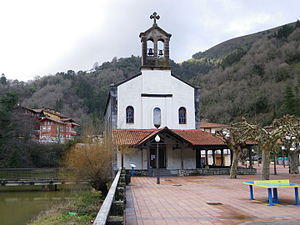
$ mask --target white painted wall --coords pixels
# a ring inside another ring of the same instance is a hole
[[[189,148],[183,149],[184,150],[178,149],[173,150],[172,146],[168,145],[166,149],[167,169],[181,169],[181,152],[182,150],[183,168],[184,169],[196,169],[196,151]],[[141,150],[137,149],[136,151],[131,151],[128,153],[123,155],[124,159],[124,167],[127,169],[131,169],[130,163],[131,165],[132,163],[136,165],[136,169],[147,169],[147,150],[145,149]],[[117,157],[118,161],[117,165],[121,168],[121,154],[119,151]]]
[[[136,166],[135,170],[136,169],[142,169],[143,167],[143,151],[139,149],[136,149],[136,151],[130,151],[129,153],[125,153],[123,154],[124,160],[124,167],[127,169],[131,169],[130,163],[131,164],[135,164]]]
[[[148,129],[155,128],[153,124],[153,109],[158,106],[161,110],[162,118],[161,128],[166,126],[171,129],[195,129],[195,117],[194,94],[194,88],[172,76],[170,70],[142,70],[142,74],[118,86],[118,122],[117,129]],[[134,106],[134,123],[130,124],[126,124],[126,106]],[[178,117],[178,111],[180,107],[185,107],[187,111],[187,124],[179,124]],[[141,97],[141,93],[148,94],[172,94],[172,97]]]
[[[167,169],[181,169],[181,149],[177,149],[173,150],[172,146],[167,146],[167,153],[166,151],[167,157]]]
[[[184,151],[183,158],[184,158],[183,163],[183,168],[186,169],[195,169],[196,167],[196,151],[192,149],[188,148],[186,148],[182,151]]]

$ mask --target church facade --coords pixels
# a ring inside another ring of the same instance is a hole
[[[142,60],[140,73],[126,80],[111,86],[105,112],[105,127],[106,133],[111,134],[113,139],[117,145],[117,154],[115,165],[116,168],[124,167],[129,170],[132,164],[136,165],[136,170],[144,171],[144,174],[153,175],[153,169],[157,167],[162,168],[177,175],[182,170],[193,170],[199,168],[209,167],[209,162],[216,167],[216,160],[209,160],[208,151],[212,151],[211,154],[215,158],[214,154],[218,149],[222,156],[219,162],[220,166],[230,165],[230,163],[222,151],[228,147],[220,140],[210,133],[200,130],[200,89],[182,80],[172,73],[169,61],[169,44],[171,35],[159,27],[155,21],[160,18],[155,12],[151,17],[154,21],[153,26],[144,32],[140,33],[140,37],[142,45]],[[158,135],[159,141],[155,140]]]

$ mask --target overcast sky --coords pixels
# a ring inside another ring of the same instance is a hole
[[[156,0],[49,0],[0,0],[0,73],[4,73],[8,79],[30,80],[37,76],[53,74],[71,69],[75,71],[91,69],[96,61],[100,64],[106,61],[111,61],[113,57],[128,57],[132,55],[141,55],[141,45],[138,34],[148,29],[153,23],[148,17],[155,11],[161,16],[158,25],[166,31],[172,34],[170,45],[170,52],[171,58],[178,62],[191,58],[194,53],[205,50],[225,40],[275,27],[287,23],[296,21],[300,16],[300,0],[294,0]]]

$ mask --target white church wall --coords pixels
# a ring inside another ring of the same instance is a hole
[[[141,76],[137,76],[137,77],[126,82],[118,86],[118,99],[117,103],[118,107],[118,115],[117,128],[120,129],[142,128],[141,125],[142,118],[141,117],[142,113],[141,113],[143,109],[142,110],[141,101],[141,91],[142,89]],[[134,123],[126,123],[126,108],[131,105],[134,109]]]
[[[173,94],[174,100],[172,106],[172,121],[174,121],[174,125],[173,129],[195,129],[195,113],[194,92],[194,88],[188,85],[183,82],[172,76],[171,75],[171,79],[173,84]],[[178,111],[180,107],[184,107],[186,108],[187,118],[187,123],[185,124],[179,124]]]
[[[161,110],[161,117],[162,115],[161,127],[166,127],[173,129],[195,129],[195,117],[194,94],[194,88],[172,76],[170,70],[143,70],[141,75],[134,78],[118,86],[118,129],[148,129],[155,128],[153,124],[153,109],[158,106]],[[126,106],[134,106],[134,123],[130,124],[126,124]],[[180,107],[185,107],[187,111],[187,124],[179,124],[178,117],[178,111]],[[171,94],[173,97],[142,97],[141,94]]]
[[[167,169],[180,169],[181,167],[181,149],[177,149],[173,150],[172,146],[167,146]]]
[[[183,154],[183,168],[186,169],[195,169],[196,167],[196,151],[190,148],[185,148]]]
[[[137,149],[135,150],[137,151],[132,151],[129,153],[124,154],[124,167],[127,169],[131,169],[130,163],[131,164],[135,164],[136,166],[135,170],[136,169],[142,169],[142,156],[143,152],[141,150]]]

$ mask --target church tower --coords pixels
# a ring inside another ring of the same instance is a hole
[[[105,112],[107,130],[116,129],[151,129],[167,127],[170,129],[178,129],[182,130],[195,129],[199,129],[200,123],[200,110],[199,105],[200,97],[200,93],[198,88],[181,79],[172,73],[170,64],[169,45],[170,39],[172,35],[163,30],[157,25],[157,21],[160,17],[155,12],[149,17],[153,20],[153,24],[149,29],[144,32],[140,33],[139,37],[141,38],[142,48],[141,72],[125,80],[111,86],[111,88]]]
[[[157,25],[157,21],[160,17],[155,11],[150,17],[150,19],[153,19],[153,24],[151,28],[144,32],[140,33],[139,37],[141,38],[142,46],[142,62],[141,69],[152,70],[170,70],[171,68],[169,64],[169,42],[172,35],[168,33],[162,29]]]

